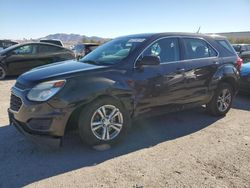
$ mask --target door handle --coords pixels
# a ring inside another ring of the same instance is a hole
[[[215,64],[213,65],[219,65],[219,62],[217,61],[212,62]]]
[[[185,69],[183,68],[178,68],[176,72],[177,74],[181,74],[185,72]]]

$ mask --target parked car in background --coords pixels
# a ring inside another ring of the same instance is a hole
[[[206,104],[207,111],[215,116],[223,116],[230,110],[234,97],[238,91],[239,71],[241,64],[236,53],[225,37],[195,34],[173,33],[162,33],[160,34],[145,34],[133,35],[117,38],[104,44],[78,61],[73,60],[35,69],[25,73],[18,78],[12,90],[9,112],[10,124],[15,126],[26,136],[44,141],[52,140],[59,143],[65,132],[66,127],[77,125],[82,140],[90,145],[103,144],[111,144],[119,141],[127,132],[130,126],[131,119],[142,117],[147,117],[190,108]]]
[[[0,52],[0,79],[4,79],[6,75],[19,75],[33,68],[44,65],[50,64],[56,62],[67,60],[76,58],[75,57],[74,52],[70,50],[60,46],[47,43],[35,42],[31,43],[28,43],[15,45],[8,48]]]
[[[0,51],[2,51],[2,50],[7,48],[13,45],[17,44],[19,43],[9,40],[0,40]]]
[[[100,45],[96,43],[83,43],[81,44],[76,44],[73,49],[73,50],[75,53],[76,59],[79,59],[86,55],[95,49]]]
[[[243,63],[247,63],[250,62],[250,44],[233,44],[233,46],[235,50],[239,56],[241,59],[242,57]]]
[[[52,44],[60,46],[64,46],[61,40],[53,39],[41,39],[40,42],[43,42]]]
[[[250,60],[249,62],[242,65],[241,72],[240,86],[240,90],[243,92],[250,93]]]

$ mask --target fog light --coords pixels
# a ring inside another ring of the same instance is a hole
[[[28,125],[30,129],[38,131],[45,131],[50,129],[51,125],[52,119],[48,118],[44,118],[42,119],[33,119],[29,120]]]

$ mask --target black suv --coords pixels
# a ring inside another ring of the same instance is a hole
[[[234,97],[238,90],[239,73],[237,69],[240,65],[236,53],[225,37],[194,34],[172,33],[162,33],[160,34],[143,34],[120,37],[106,43],[78,61],[59,62],[55,64],[34,69],[20,76],[12,90],[9,112],[10,124],[15,126],[26,136],[45,141],[50,140],[60,141],[63,136],[67,127],[77,125],[82,140],[91,145],[116,142],[125,135],[130,126],[131,119],[181,110],[205,104],[208,111],[214,116],[223,116],[229,111]]]

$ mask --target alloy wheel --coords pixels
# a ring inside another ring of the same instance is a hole
[[[221,112],[225,112],[230,106],[232,100],[232,96],[230,90],[228,89],[223,89],[221,92],[221,93],[218,98],[217,103],[218,110]]]
[[[95,111],[91,119],[91,130],[94,135],[100,140],[102,140],[106,141],[111,140],[118,136],[123,126],[123,116],[119,109],[116,107],[112,105],[103,105]]]

